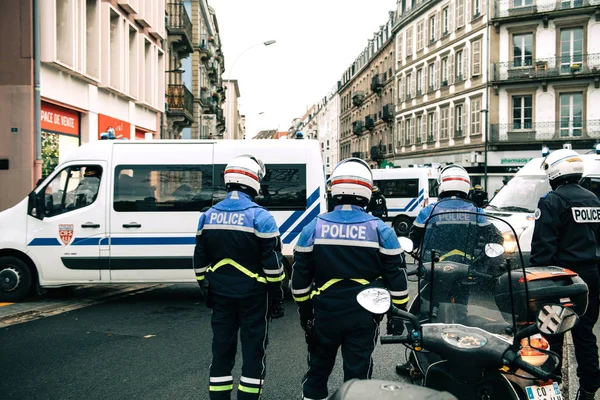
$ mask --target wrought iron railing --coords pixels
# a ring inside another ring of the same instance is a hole
[[[496,0],[494,4],[494,9],[493,18],[502,18],[515,17],[540,13],[547,13],[564,10],[581,8],[598,5],[600,4],[600,0],[569,0],[565,1],[557,0]]]
[[[534,59],[529,57],[521,58],[509,62],[495,63],[493,70],[494,81],[536,79],[560,77],[570,77],[576,75],[600,74],[600,54],[583,54],[579,55],[559,56],[558,57]]]
[[[362,134],[362,133],[364,129],[363,122],[361,121],[354,121],[352,124],[352,131],[353,133],[358,135]]]
[[[379,74],[375,74],[372,78],[371,85],[371,90],[373,91],[377,91],[383,88],[384,86],[384,81],[383,77]]]
[[[359,106],[363,104],[365,97],[365,95],[363,91],[355,91],[352,97],[352,102],[354,106]]]
[[[187,36],[187,40],[191,43],[192,35],[192,23],[190,19],[183,3],[168,3],[167,8],[168,21],[167,22],[167,27],[170,33],[182,34]]]
[[[394,114],[394,110],[395,108],[393,104],[387,104],[383,106],[382,115],[382,119],[387,122],[389,122],[393,120],[395,116]]]
[[[364,128],[369,130],[373,129],[375,125],[375,121],[373,117],[371,116],[367,116],[366,115],[365,120]]]
[[[363,158],[363,154],[365,153],[362,152],[352,152],[351,155],[353,158],[358,158],[362,159]]]
[[[168,105],[169,113],[180,113],[186,115],[188,118],[193,119],[194,113],[194,96],[188,88],[183,85],[176,85],[170,84],[167,88],[166,100]]]
[[[600,139],[600,120],[582,120],[575,117],[567,120],[529,123],[519,123],[499,124],[491,125],[489,140],[491,142],[515,142],[548,141],[585,140],[596,139]]]

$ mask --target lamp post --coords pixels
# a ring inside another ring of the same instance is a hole
[[[485,131],[484,154],[484,186],[486,193],[488,190],[488,140],[489,142],[488,133],[488,111],[487,109],[483,109],[480,113],[485,113]]]
[[[260,46],[262,45],[266,47],[276,43],[276,41],[274,40],[269,40],[262,42],[251,46],[242,51],[234,61],[229,72],[227,80],[229,81],[231,76],[231,74],[236,63],[243,54],[249,50],[255,47]]]

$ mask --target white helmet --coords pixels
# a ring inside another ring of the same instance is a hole
[[[579,154],[576,151],[567,149],[560,149],[549,154],[542,162],[541,167],[547,175],[550,181],[563,177],[574,177],[581,178],[584,171],[584,165],[583,160]]]
[[[439,175],[439,193],[441,194],[445,192],[460,192],[468,195],[471,185],[470,178],[467,171],[459,165],[451,164],[442,169]]]
[[[367,163],[361,159],[357,158],[349,158],[340,162],[333,171],[330,179],[331,183],[331,192],[333,197],[346,195],[360,197],[369,201],[371,197],[373,182],[372,173]]]
[[[240,155],[231,161],[226,167],[224,173],[224,178],[225,184],[237,184],[249,187],[255,191],[257,195],[260,189],[260,181],[264,178],[266,171],[264,164],[261,160],[250,155]]]

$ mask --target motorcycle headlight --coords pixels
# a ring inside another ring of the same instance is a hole
[[[516,238],[515,235],[512,231],[507,231],[502,234],[504,240],[503,244],[504,250],[505,248],[505,253],[515,253],[518,249],[518,238],[520,235],[524,230],[525,229],[516,230],[517,236]]]

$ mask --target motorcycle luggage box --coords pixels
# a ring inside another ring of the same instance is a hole
[[[380,400],[392,400],[396,399],[411,400],[457,400],[456,397],[446,392],[439,392],[435,390],[424,387],[396,381],[368,380],[362,380],[354,379],[344,383],[330,398],[330,400],[363,400],[367,399]]]
[[[527,290],[529,298],[527,303],[525,299],[525,294],[523,280],[523,274],[520,270],[511,271],[515,301],[515,310],[517,314],[517,321],[525,322],[525,316],[528,322],[534,322],[539,311],[545,304],[562,304],[571,308],[580,316],[584,313],[587,307],[588,289],[584,281],[574,272],[561,267],[549,266],[547,267],[530,267],[526,269]],[[507,273],[498,278],[496,290],[496,302],[501,311],[511,315],[509,296],[510,296]]]

